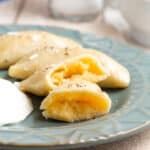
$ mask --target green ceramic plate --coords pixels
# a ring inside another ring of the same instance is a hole
[[[80,33],[80,32],[71,30],[54,27],[30,26],[14,26],[0,26],[0,33],[5,33],[10,31],[34,29],[43,30],[61,35],[72,38],[79,42],[85,47],[94,48],[102,51],[111,56],[127,67],[131,75],[131,82],[130,86],[126,89],[117,90],[106,90],[109,94],[112,100],[112,107],[111,111],[108,115],[87,121],[80,122],[76,123],[68,123],[60,122],[52,120],[47,120],[49,121],[43,119],[39,110],[41,99],[36,97],[32,97],[35,109],[33,113],[24,121],[18,124],[4,126],[0,128],[0,139],[1,147],[10,148],[26,149],[26,148],[45,149],[49,147],[56,149],[63,149],[68,148],[83,147],[114,141],[126,137],[139,131],[145,128],[150,126],[150,56],[149,54],[137,49],[120,43],[114,40],[108,38],[98,37],[94,35]],[[0,75],[1,77],[9,79],[6,71],[0,71]]]

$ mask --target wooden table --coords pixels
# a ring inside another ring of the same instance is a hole
[[[122,34],[113,28],[107,25],[104,22],[101,16],[96,19],[96,20],[89,23],[71,23],[52,19],[50,16],[50,12],[49,12],[47,4],[47,0],[9,0],[11,1],[1,3],[0,6],[0,24],[31,24],[48,25],[52,25],[59,26],[76,29],[81,31],[84,32],[89,32],[97,34],[101,36],[108,36],[114,38],[115,38],[124,42],[127,42],[136,46],[140,46],[138,44],[134,43],[130,40],[125,38]],[[136,135],[130,137],[121,141],[100,145],[95,147],[85,148],[79,149],[82,150],[92,150],[90,149],[97,150],[146,150],[150,150],[150,129]],[[143,49],[148,51],[148,49],[143,48]]]

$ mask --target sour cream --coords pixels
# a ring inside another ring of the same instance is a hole
[[[0,125],[16,123],[21,121],[23,120],[32,112],[33,108],[31,100],[22,92],[12,83],[10,81],[2,79],[0,79]]]

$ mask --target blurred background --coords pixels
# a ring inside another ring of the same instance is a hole
[[[87,32],[96,34],[100,36],[107,36],[138,46],[142,47],[142,48],[150,46],[150,0],[131,0],[133,1],[127,0],[0,0],[0,24],[33,24],[58,26],[80,30],[82,32]]]

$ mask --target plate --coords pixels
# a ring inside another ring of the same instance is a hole
[[[43,119],[39,110],[39,106],[42,99],[37,97],[32,96],[33,101],[35,110],[26,120],[20,123],[6,126],[0,127],[0,139],[1,147],[10,148],[27,149],[25,148],[42,149],[46,149],[50,147],[54,149],[60,149],[82,147],[86,147],[92,145],[100,144],[118,140],[136,133],[147,127],[150,127],[150,70],[150,55],[138,49],[118,42],[118,41],[108,38],[100,37],[86,33],[81,33],[77,31],[60,28],[56,27],[40,26],[23,26],[11,25],[9,26],[0,26],[0,33],[4,33],[12,31],[27,30],[33,29],[37,30],[43,30],[67,37],[69,37],[81,43],[85,47],[97,49],[102,51],[111,56],[127,67],[131,75],[131,83],[129,87],[125,89],[106,90],[109,94],[112,100],[112,108],[109,114],[95,119],[74,123],[67,123],[51,120],[45,120]],[[10,79],[7,74],[7,71],[3,70],[5,71],[0,71],[0,77]]]

